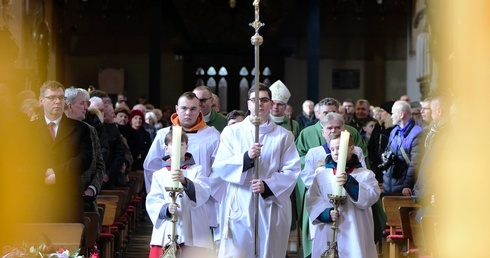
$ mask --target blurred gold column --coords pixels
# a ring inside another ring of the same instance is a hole
[[[434,17],[440,24],[436,40],[440,48],[438,57],[440,66],[440,81],[439,88],[448,89],[455,94],[457,109],[457,124],[453,130],[450,139],[449,148],[433,162],[433,168],[440,175],[438,179],[438,189],[441,196],[437,196],[436,200],[444,198],[438,207],[442,210],[442,222],[437,226],[440,257],[489,257],[490,253],[488,232],[490,232],[490,203],[488,199],[490,191],[490,169],[489,156],[490,148],[489,119],[488,115],[490,95],[490,0],[427,0],[431,8],[436,8]]]

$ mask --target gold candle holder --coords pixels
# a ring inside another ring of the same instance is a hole
[[[332,242],[328,241],[327,243],[328,249],[322,253],[321,258],[339,258],[337,245],[336,236],[336,232],[338,228],[337,223],[337,221],[333,221],[332,226],[331,225],[333,237],[332,235]],[[343,205],[345,204],[346,196],[341,196],[332,194],[328,194],[329,200],[330,198],[329,202],[332,203],[335,211],[339,211],[338,210],[339,205]]]
[[[170,241],[166,246],[165,244],[164,250],[160,258],[175,258],[180,257],[181,251],[181,247],[177,244],[177,240],[179,236],[176,233],[176,227],[177,217],[175,213],[172,216],[171,220],[172,226],[171,234],[167,235]],[[173,187],[165,187],[165,189],[168,193],[171,199],[173,204],[175,204],[178,197],[183,197],[182,191],[183,193],[184,189],[183,188]]]

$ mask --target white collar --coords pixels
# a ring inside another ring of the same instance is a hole
[[[49,120],[46,116],[44,116],[46,123],[47,126],[50,122],[54,122],[56,126],[59,126],[60,121],[62,117],[61,115],[58,119],[57,119],[53,121]]]

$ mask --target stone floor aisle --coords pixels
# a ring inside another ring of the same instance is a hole
[[[149,256],[149,244],[151,237],[152,225],[151,221],[145,213],[144,220],[138,222],[137,228],[135,230],[131,235],[131,238],[125,250],[122,255],[123,258],[145,258]],[[298,231],[292,231],[290,235],[289,246],[287,257],[290,258],[303,258],[302,251],[298,242]]]

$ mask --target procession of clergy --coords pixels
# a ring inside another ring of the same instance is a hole
[[[178,219],[176,232],[184,254],[208,253],[210,257],[254,257],[254,244],[257,237],[259,257],[286,257],[291,227],[302,222],[304,257],[318,257],[330,247],[326,243],[332,241],[332,221],[339,221],[336,239],[339,257],[378,257],[375,242],[379,240],[379,231],[384,230],[384,222],[372,218],[384,217],[384,213],[373,216],[373,211],[380,198],[380,189],[378,181],[384,177],[367,168],[375,164],[368,159],[368,140],[383,138],[374,134],[379,132],[379,124],[369,124],[373,120],[368,100],[355,101],[357,111],[365,112],[368,119],[362,119],[355,114],[352,100],[345,108],[334,98],[325,98],[318,103],[313,114],[313,102],[305,100],[303,113],[296,120],[286,114],[287,104],[291,94],[282,81],[277,81],[269,87],[259,83],[259,96],[255,95],[255,85],[248,92],[248,116],[241,118],[231,117],[234,123],[227,126],[227,118],[211,106],[212,91],[206,86],[197,87],[193,92],[186,92],[177,100],[176,113],[171,116],[172,125],[158,131],[143,165],[147,192],[146,207],[154,226],[152,235],[150,257],[159,257],[167,244],[172,230],[171,215],[176,215]],[[165,163],[169,157],[169,146],[173,126],[181,126],[185,132],[182,138],[181,171],[172,171]],[[179,180],[184,188],[184,197],[177,200],[177,205],[172,204],[165,190],[165,173],[171,173],[174,180]],[[347,196],[346,203],[336,211],[328,198],[337,189],[342,189],[341,195]],[[403,100],[384,106],[385,117],[391,115],[391,108],[399,110],[409,105]],[[340,154],[341,131],[350,132],[346,154]],[[260,117],[258,144],[255,138],[256,127],[253,120],[256,116]],[[339,156],[344,159],[345,168],[336,173]],[[408,111],[401,116],[415,124]],[[254,194],[258,194],[258,215],[254,204]],[[257,236],[254,235],[256,215],[258,217]],[[258,169],[259,179],[253,177],[254,169]],[[255,104],[258,100],[260,109],[256,115]],[[380,156],[378,164],[385,160]],[[371,130],[365,128],[370,125]]]
[[[36,222],[83,222],[82,212],[93,208],[92,201],[102,189],[117,185],[118,175],[124,175],[128,169],[144,171],[146,194],[146,210],[153,224],[149,257],[158,258],[167,251],[172,235],[176,235],[175,243],[181,247],[183,257],[257,257],[286,257],[291,229],[301,228],[304,257],[319,257],[329,248],[336,248],[340,257],[378,257],[375,242],[380,241],[386,218],[380,205],[381,183],[384,192],[411,195],[422,193],[433,198],[429,190],[430,175],[419,173],[419,181],[415,181],[413,169],[421,159],[421,172],[426,157],[433,149],[447,118],[442,120],[444,97],[422,102],[422,119],[416,119],[417,112],[405,101],[387,102],[373,112],[367,100],[345,100],[342,106],[336,99],[327,97],[315,104],[308,100],[303,103],[303,112],[295,119],[286,113],[291,95],[288,88],[279,80],[269,87],[261,83],[249,89],[247,102],[248,112],[232,111],[226,116],[220,113],[210,88],[202,85],[180,96],[166,126],[156,129],[143,122],[147,114],[137,104],[132,110],[116,107],[125,100],[119,98],[114,111],[110,97],[104,92],[71,87],[66,89],[57,81],[48,81],[41,86],[39,100],[41,112],[31,120],[25,140],[39,157],[23,163],[11,160],[20,170],[14,175],[25,183],[19,197],[26,200],[25,212],[19,212],[18,220]],[[336,210],[330,200],[331,195],[346,196],[345,202]],[[174,203],[168,192],[169,186],[183,189]],[[425,147],[423,159],[418,158],[418,141],[423,135]],[[434,118],[425,137],[421,124],[428,117]],[[43,181],[24,171],[43,170]],[[118,159],[106,157],[107,148],[118,153]],[[95,122],[98,109],[105,128]],[[101,137],[100,132],[108,132],[108,128],[115,132],[109,137]],[[336,239],[332,233],[332,222],[337,224]],[[385,149],[393,152],[397,161],[390,157]],[[73,203],[60,209],[60,203]],[[83,201],[80,193],[79,188],[83,188]],[[24,144],[9,144],[14,147]],[[432,109],[432,116],[426,113]]]

